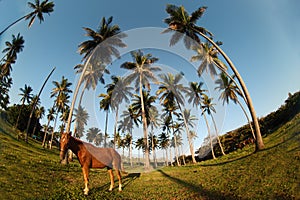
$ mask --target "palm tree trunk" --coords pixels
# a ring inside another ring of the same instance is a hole
[[[146,170],[150,170],[150,166],[149,149],[148,135],[147,128],[147,122],[145,114],[145,110],[144,103],[142,87],[142,77],[140,74],[139,81],[139,91],[141,100],[142,112],[143,130],[144,135],[145,153],[145,168]]]
[[[30,125],[34,110],[35,110],[35,105],[36,107],[37,101],[38,101],[41,94],[47,82],[52,74],[56,68],[57,67],[54,67],[45,80],[37,96],[37,98],[36,102],[33,103],[33,107],[30,114],[29,120],[27,124],[25,139],[26,143],[28,139],[29,125],[30,127]]]
[[[116,149],[116,141],[117,129],[118,117],[118,113],[119,107],[117,104],[116,113],[115,119],[114,132],[114,149]]]
[[[18,19],[5,28],[2,32],[1,30],[0,36],[12,26],[25,18],[30,14],[28,14]]]
[[[54,136],[55,129],[58,116],[58,110],[55,118],[55,119],[53,128],[51,136],[50,145],[50,149],[52,149],[52,145]]]
[[[15,128],[17,128],[20,116],[24,105],[24,101],[22,101],[21,109],[20,109],[17,119],[15,126]]]
[[[210,140],[211,151],[212,153],[213,159],[216,159],[213,148],[213,145],[211,135],[208,121],[206,116],[204,112],[203,113],[203,109],[202,108],[203,117],[204,117],[208,132]]]
[[[46,127],[45,130],[43,141],[42,143],[42,147],[45,147],[45,145],[47,134],[48,128],[51,120],[48,118],[48,122]]]
[[[188,141],[191,155],[192,157],[192,161],[195,165],[196,161],[194,152],[193,145],[192,141],[190,137],[189,130],[186,119],[185,115],[176,97],[177,106],[178,104],[181,114],[182,112],[185,127]]]
[[[246,117],[251,130],[254,140],[256,139],[253,128],[252,129],[252,125],[250,120],[246,111],[238,99],[237,102],[240,106],[244,113]]]
[[[106,114],[105,126],[104,139],[104,148],[108,147],[107,146],[107,134],[108,120],[108,111],[107,109]]]
[[[221,142],[219,137],[217,128],[216,123],[213,116],[211,114],[211,116],[214,126],[215,129],[218,142],[219,145],[221,150],[222,154],[225,155]]]
[[[262,138],[258,121],[255,110],[253,105],[252,100],[249,93],[247,88],[242,78],[236,68],[232,62],[229,58],[217,44],[207,36],[204,34],[194,29],[196,31],[203,37],[213,45],[221,54],[229,65],[232,70],[236,76],[242,88],[242,90],[246,98],[248,103],[247,104],[248,107],[251,115],[255,130],[255,134],[256,138],[255,142],[256,146],[256,151],[260,151],[260,150],[264,149],[264,144]]]

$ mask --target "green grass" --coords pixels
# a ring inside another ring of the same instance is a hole
[[[27,144],[16,139],[14,130],[0,119],[0,199],[300,199],[300,174],[299,170],[300,162],[300,114],[264,139],[265,150],[253,154],[254,146],[250,146],[217,159],[203,162],[193,165],[178,167],[167,167],[147,173],[136,173],[132,172],[123,176],[123,192],[118,192],[117,188],[112,192],[108,192],[109,184],[109,178],[106,170],[91,170],[90,177],[90,194],[86,198],[83,194],[83,179],[81,169],[77,161],[65,167],[59,164],[58,150],[48,150],[41,148],[40,144],[32,140]]]

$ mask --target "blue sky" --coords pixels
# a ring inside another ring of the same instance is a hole
[[[78,44],[88,39],[84,35],[83,27],[97,28],[102,17],[114,16],[114,22],[120,26],[122,31],[129,31],[138,28],[151,27],[166,28],[162,20],[168,16],[165,10],[166,4],[184,5],[189,13],[201,6],[209,7],[202,18],[198,21],[198,25],[205,27],[215,34],[213,39],[223,41],[222,48],[229,56],[237,67],[245,82],[251,95],[258,117],[262,117],[278,108],[287,97],[289,92],[293,93],[299,90],[300,86],[300,37],[300,14],[298,10],[300,4],[298,0],[277,1],[271,0],[247,0],[243,1],[237,0],[217,1],[213,0],[191,1],[152,1],[134,0],[128,1],[116,0],[104,1],[91,0],[85,1],[81,0],[65,0],[63,1],[54,1],[55,5],[54,12],[49,16],[45,14],[45,20],[41,25],[37,20],[29,30],[26,26],[28,22],[22,21],[5,33],[0,39],[0,50],[4,48],[5,41],[11,40],[11,35],[21,33],[25,40],[25,48],[18,56],[17,62],[13,67],[12,75],[14,84],[11,90],[11,103],[18,103],[20,99],[18,95],[19,88],[23,88],[25,84],[29,85],[34,89],[34,93],[38,92],[43,80],[54,66],[57,68],[41,96],[41,101],[47,110],[52,104],[50,97],[50,92],[53,87],[52,81],[60,81],[63,75],[75,84],[77,78],[74,73],[73,67],[81,62],[81,57],[77,51]],[[0,0],[0,7],[1,18],[0,25],[2,31],[7,25],[30,11],[25,1],[17,0]],[[223,111],[220,129],[224,132],[238,127],[247,122],[241,110],[237,105],[230,105]],[[160,62],[165,65],[176,65],[174,60],[169,62],[165,56]],[[91,94],[95,105],[99,103],[97,91]],[[205,135],[204,130],[199,129],[198,145]],[[104,123],[99,121],[99,125],[102,130]],[[159,52],[155,50],[156,56],[160,57]],[[179,64],[176,70],[181,71]],[[103,88],[103,84],[98,86]],[[189,74],[188,70],[185,74]]]

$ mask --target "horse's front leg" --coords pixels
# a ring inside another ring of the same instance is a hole
[[[112,191],[114,186],[114,177],[112,169],[108,169],[108,172],[110,176],[110,180],[111,182],[110,186],[109,191]]]
[[[88,187],[88,182],[89,168],[88,167],[84,167],[83,165],[82,170],[83,173],[85,186],[84,191],[84,195],[88,195],[89,190]]]

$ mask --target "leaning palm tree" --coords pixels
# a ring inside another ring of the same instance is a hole
[[[20,88],[21,93],[19,94],[21,97],[21,108],[19,112],[15,126],[17,129],[18,125],[18,124],[21,112],[22,112],[22,109],[26,101],[28,104],[32,98],[32,96],[31,92],[33,91],[31,87],[26,85],[25,83],[24,89],[22,88]]]
[[[79,46],[78,50],[81,56],[83,55],[84,66],[74,92],[72,103],[70,108],[70,112],[66,129],[69,133],[71,124],[73,111],[78,92],[80,88],[81,84],[84,79],[84,75],[87,68],[89,64],[95,65],[104,64],[108,64],[112,62],[112,56],[119,57],[121,56],[117,48],[126,47],[125,43],[123,43],[122,38],[126,37],[127,34],[121,33],[120,29],[118,25],[112,25],[112,17],[108,18],[107,20],[103,17],[98,30],[96,31],[89,28],[84,28],[87,32],[86,36],[91,37],[91,40],[83,41]]]
[[[135,51],[131,52],[131,57],[132,55],[133,62],[126,62],[121,65],[121,68],[124,68],[129,70],[132,72],[125,79],[126,81],[131,82],[135,81],[135,85],[139,90],[139,96],[143,98],[143,87],[147,87],[149,91],[150,89],[150,81],[152,81],[156,82],[157,80],[154,73],[155,71],[159,71],[162,70],[158,67],[153,66],[152,64],[159,60],[157,59],[159,58],[154,57],[150,54],[144,54],[140,49],[139,51]],[[145,114],[145,109],[144,100],[145,99],[141,98],[141,113],[143,124],[144,142],[146,146],[145,151],[145,167],[147,170],[150,169],[149,151],[147,123],[146,115]]]
[[[212,34],[204,28],[196,25],[197,20],[202,16],[206,9],[206,7],[201,7],[189,15],[186,11],[183,6],[167,5],[166,11],[170,16],[163,21],[169,25],[167,31],[176,31],[172,38],[170,43],[171,45],[176,43],[183,37],[180,35],[184,34],[184,38],[190,38],[201,46],[200,39],[198,36],[205,38],[209,43],[213,45],[216,49],[224,58],[235,75],[242,89],[242,91],[247,101],[247,105],[250,112],[255,129],[256,141],[256,151],[264,149],[264,145],[260,131],[258,120],[256,114],[250,95],[246,86],[236,67],[234,65],[230,59],[218,45],[211,38]],[[185,45],[189,48],[195,44],[189,40],[185,39]]]
[[[43,14],[46,13],[50,15],[50,13],[54,11],[54,3],[52,2],[48,2],[48,0],[44,0],[41,4],[39,0],[35,0],[35,4],[30,2],[28,2],[28,5],[33,11],[20,18],[11,24],[3,30],[0,34],[0,36],[8,29],[15,24],[23,19],[28,20],[30,19],[28,26],[30,28],[34,22],[37,17],[40,21],[40,23],[45,20]]]
[[[221,151],[223,155],[225,155],[221,142],[219,138],[218,132],[217,128],[216,123],[213,116],[213,112],[215,113],[216,111],[214,107],[214,104],[212,102],[212,98],[209,98],[206,94],[203,99],[203,109],[204,109],[203,111],[207,113],[209,115],[210,115],[213,122],[214,127],[215,129],[216,135]]]
[[[215,81],[215,82],[218,86],[214,89],[219,89],[219,91],[222,91],[219,98],[223,100],[223,106],[225,102],[228,104],[230,99],[231,100],[236,104],[236,103],[240,106],[244,113],[248,121],[249,126],[251,130],[253,137],[255,140],[255,136],[254,131],[252,127],[251,122],[245,109],[241,103],[238,99],[238,96],[242,96],[241,92],[240,91],[234,82],[230,79],[223,73],[221,73],[218,80]]]
[[[168,165],[168,151],[169,143],[170,143],[168,135],[164,132],[163,132],[158,136],[159,144],[161,149],[165,150],[166,157],[165,158],[165,163],[167,167]]]

